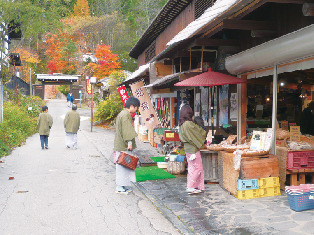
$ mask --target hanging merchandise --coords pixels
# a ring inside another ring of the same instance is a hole
[[[223,85],[220,90],[219,93],[219,126],[221,126],[224,124],[228,124],[228,95],[229,85]]]

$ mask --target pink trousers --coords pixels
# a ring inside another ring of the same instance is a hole
[[[201,155],[199,150],[196,154],[196,159],[192,160],[189,160],[189,159],[192,154],[186,153],[187,160],[188,164],[187,186],[187,188],[195,188],[201,190],[205,190],[204,181],[204,174],[201,156]]]

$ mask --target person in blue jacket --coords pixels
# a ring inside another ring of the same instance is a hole
[[[72,93],[70,93],[72,92],[68,93],[67,97],[68,107],[72,107],[74,99]]]

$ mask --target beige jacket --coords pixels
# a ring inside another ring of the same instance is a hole
[[[67,113],[64,120],[64,124],[65,132],[70,133],[77,133],[80,125],[80,117],[78,112],[73,110]]]
[[[53,118],[52,117],[49,113],[44,112],[40,114],[37,120],[37,128],[39,135],[48,135],[49,137],[50,130],[52,126],[53,122]]]

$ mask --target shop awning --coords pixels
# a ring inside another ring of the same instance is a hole
[[[265,43],[242,52],[226,58],[225,67],[232,74],[247,74],[249,78],[272,75],[274,65],[278,65],[278,73],[289,72],[297,70],[303,70],[313,68],[314,62],[314,24],[291,33]]]
[[[135,82],[139,79],[140,79],[142,75],[148,71],[149,71],[149,68],[151,63],[147,63],[147,64],[141,66],[134,72],[128,77],[127,77],[125,81],[118,85],[120,86],[125,84],[129,84]]]
[[[184,73],[185,72],[181,72],[177,73],[168,75],[156,80],[156,81],[146,86],[143,86],[147,88],[152,87],[157,87],[168,83],[172,81],[173,80],[178,79],[180,75]]]
[[[183,81],[176,83],[175,86],[190,86],[188,87],[197,86],[204,86],[211,87],[221,85],[233,84],[237,84],[246,82],[246,80],[241,78],[239,78],[224,74],[217,72],[209,71],[187,79]]]

